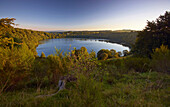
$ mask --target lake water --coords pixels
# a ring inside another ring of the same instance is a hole
[[[46,56],[53,54],[55,54],[55,48],[60,49],[65,52],[72,52],[70,51],[74,49],[75,46],[77,50],[78,49],[79,49],[84,46],[85,47],[87,48],[88,52],[92,51],[93,50],[97,53],[99,50],[104,49],[114,49],[118,52],[119,51],[128,50],[129,52],[129,47],[124,46],[116,43],[109,43],[104,41],[100,41],[104,39],[86,39],[70,38],[61,38],[59,39],[51,39],[40,41],[41,45],[40,43],[39,45],[36,49],[37,52],[39,56],[40,56],[42,52],[44,52]]]

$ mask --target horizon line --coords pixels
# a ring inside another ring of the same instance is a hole
[[[14,28],[24,29],[36,31],[50,32],[62,32],[75,31],[73,32],[80,31],[124,31],[122,30],[127,31],[142,31],[142,29],[138,30],[140,29],[98,29],[94,30],[96,29],[90,30],[40,30],[29,28],[25,28],[14,26]]]

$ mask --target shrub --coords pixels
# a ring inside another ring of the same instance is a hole
[[[6,48],[0,48],[0,80],[0,93],[10,88],[12,89],[12,86],[14,89],[14,85],[16,87],[19,85],[17,84],[23,83],[24,80],[28,75],[34,60],[34,56],[31,50],[29,50],[26,44],[23,44],[21,48],[13,47],[12,49]]]
[[[96,58],[96,54],[95,51],[92,50],[89,54],[90,58]]]
[[[105,54],[107,54],[108,58],[112,58],[113,57],[112,52],[107,49],[102,49],[97,53],[97,57],[99,60],[102,60],[102,58],[103,56],[106,56]],[[104,53],[106,53],[104,54]]]
[[[103,53],[100,55],[100,59],[98,60],[104,60],[108,59],[108,54],[107,53]]]
[[[110,50],[112,55],[115,55],[116,54],[116,50],[112,49]]]
[[[30,78],[34,80],[35,80],[37,91],[38,92],[40,92],[40,89],[43,84],[44,80],[44,79],[47,75],[48,66],[46,62],[46,61],[39,59],[41,60],[36,59],[38,60],[35,60],[34,64],[32,68],[33,68],[31,75],[31,77]]]
[[[80,74],[78,77],[78,79],[74,88],[71,89],[70,93],[71,105],[74,106],[79,106],[90,107],[94,107],[101,106],[102,104],[102,96],[101,89],[102,91],[101,84],[95,81],[94,79],[86,77],[85,76]]]
[[[123,61],[125,61],[125,66],[128,70],[132,70],[132,69],[136,71],[137,72],[145,72],[149,70],[149,66],[150,62],[149,64],[150,60],[148,58],[144,58],[134,57],[130,57],[128,58],[127,58]]]
[[[56,55],[55,56],[51,55],[50,54],[47,58],[49,65],[49,69],[48,70],[49,74],[51,74],[53,75],[48,78],[52,81],[50,82],[54,83],[56,86],[58,83],[58,79],[59,81],[60,76],[64,74],[66,70],[67,66],[69,66],[69,62],[67,63],[65,59]]]
[[[170,49],[169,51],[168,46],[165,46],[163,45],[159,48],[157,48],[155,49],[153,54],[152,55],[152,60],[151,64],[152,68],[156,71],[166,72],[170,72]]]
[[[88,58],[89,57],[89,53],[88,53],[86,48],[84,47],[79,48],[81,49],[76,49],[72,50],[71,55],[72,56],[78,57],[76,58],[79,59],[82,57]]]
[[[119,57],[122,55],[122,52],[118,51],[120,52],[117,52]]]
[[[123,50],[123,55],[126,56],[129,54],[128,50]]]

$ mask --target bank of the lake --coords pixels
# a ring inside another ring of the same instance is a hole
[[[72,52],[70,51],[74,49],[75,46],[76,49],[80,49],[82,47],[86,47],[88,51],[89,52],[93,51],[92,50],[96,52],[96,54],[99,50],[104,49],[113,49],[117,51],[122,52],[124,50],[128,50],[129,52],[130,48],[129,47],[121,45],[122,44],[112,43],[110,42],[106,39],[90,39],[74,38],[60,38],[58,39],[51,39],[40,41],[40,43],[38,47],[36,49],[37,52],[39,56],[40,56],[42,52],[44,52],[46,56],[53,54],[57,51],[54,50],[56,49],[54,48],[59,49],[64,52]]]
[[[126,32],[128,31],[123,32],[113,31],[79,31],[75,32],[66,32],[67,35],[66,38],[75,38],[90,39],[108,39],[106,40],[112,43],[116,43],[121,44],[125,46],[127,46],[131,48],[133,44],[134,46],[136,39],[136,38],[138,34],[138,31],[132,31]]]

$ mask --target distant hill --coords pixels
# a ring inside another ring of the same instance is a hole
[[[68,32],[65,30],[57,30],[53,31],[43,31],[46,32],[50,32],[48,33],[55,32]]]
[[[60,33],[58,32],[62,33],[60,32],[136,32],[138,30],[125,29],[121,29],[123,30],[100,30],[88,31],[89,30],[77,31],[66,30],[62,30],[50,31],[44,31],[47,32],[52,33],[56,32]]]
[[[126,29],[122,29],[124,30],[115,30],[115,32],[136,32],[136,30]]]

